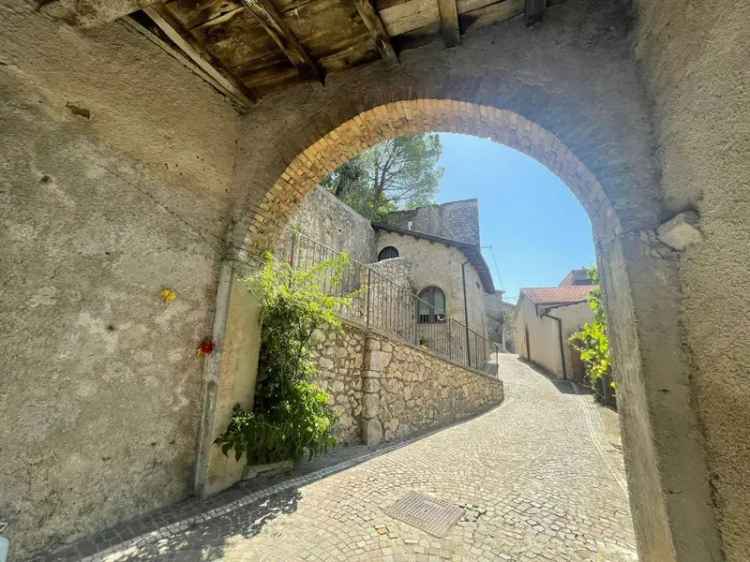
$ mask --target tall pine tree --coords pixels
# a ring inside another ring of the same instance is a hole
[[[391,139],[369,149],[338,168],[320,184],[369,220],[378,221],[388,213],[398,209],[413,208],[433,203],[444,170],[437,165],[442,151],[439,135],[433,133]]]

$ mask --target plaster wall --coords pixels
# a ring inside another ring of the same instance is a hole
[[[524,296],[520,297],[514,322],[515,345],[520,356],[537,364],[562,379],[565,375],[561,357],[557,322],[550,318],[541,316],[542,306],[538,315],[535,305]],[[549,314],[562,319],[562,332],[567,378],[572,378],[572,370],[573,360],[568,342],[568,338],[585,323],[593,320],[593,314],[586,302],[552,309]],[[530,356],[526,343],[526,328],[528,332],[531,351]]]
[[[634,11],[636,16],[635,51],[652,102],[665,202],[665,219],[688,208],[698,210],[703,240],[672,257],[678,265],[682,297],[679,321],[682,328],[682,345],[689,350],[690,358],[683,381],[700,416],[700,427],[706,442],[713,507],[720,529],[725,559],[736,562],[750,560],[750,432],[750,387],[747,376],[750,359],[750,277],[746,268],[750,260],[750,168],[748,164],[750,152],[750,68],[746,60],[750,47],[750,4],[741,0],[684,3],[676,0],[636,0]],[[668,386],[664,392],[676,392]]]
[[[12,560],[21,560],[36,550],[45,550],[187,496],[191,490],[203,384],[202,360],[196,357],[197,343],[210,334],[212,309],[230,204],[237,115],[213,90],[137,33],[119,23],[86,35],[39,15],[34,2],[0,1],[0,269],[2,273],[0,315],[3,319],[0,388],[0,519],[8,521]],[[178,296],[170,305],[160,301],[160,290],[170,286]],[[186,106],[191,106],[191,119],[185,119]]]
[[[377,232],[376,247],[378,253],[383,247],[392,246],[398,249],[400,257],[410,263],[409,277],[415,293],[419,294],[425,287],[436,286],[444,291],[446,298],[446,311],[448,316],[465,325],[464,292],[461,265],[468,260],[461,251],[451,246],[406,235],[381,230]],[[484,291],[478,274],[472,265],[467,263],[465,269],[469,327],[483,337],[487,336],[487,328],[484,305]]]
[[[238,404],[245,408],[252,408],[253,404],[261,341],[261,313],[262,307],[260,301],[236,277],[230,279],[230,283],[226,315],[226,325],[220,348],[215,353],[219,371],[215,381],[211,380],[208,384],[216,383],[216,391],[211,400],[215,402],[212,418],[204,429],[208,434],[205,464],[205,475],[198,476],[199,492],[203,495],[211,495],[229,487],[241,479],[245,464],[245,457],[237,461],[233,455],[224,455],[219,447],[213,444],[214,440],[224,432],[230,423],[234,406]]]

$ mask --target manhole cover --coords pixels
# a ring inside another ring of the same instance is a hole
[[[437,537],[445,537],[452,526],[461,519],[464,514],[464,510],[447,502],[416,493],[410,493],[383,510],[391,518],[397,519]]]

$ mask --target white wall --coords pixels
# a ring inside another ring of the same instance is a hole
[[[515,325],[514,335],[517,352],[523,358],[527,358],[561,378],[565,377],[560,352],[558,322],[548,317],[540,316],[544,312],[543,307],[539,307],[539,314],[534,304],[523,295],[520,296],[514,321]],[[552,309],[549,313],[562,320],[563,345],[568,379],[572,374],[572,358],[568,338],[585,323],[593,320],[593,314],[587,302]],[[526,329],[528,329],[530,354],[526,343]]]

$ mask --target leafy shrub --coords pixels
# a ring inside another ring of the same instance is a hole
[[[585,367],[586,374],[597,398],[601,402],[606,400],[602,393],[602,381],[607,382],[610,376],[612,363],[607,330],[607,321],[606,312],[603,305],[601,288],[597,287],[589,293],[588,303],[594,314],[594,322],[586,323],[582,329],[572,335],[569,339],[574,348],[578,350]],[[595,267],[587,271],[590,277],[595,283],[599,283],[599,276]],[[616,389],[614,383],[609,383],[612,389]]]
[[[310,341],[315,330],[324,327],[340,330],[342,326],[335,310],[351,303],[351,297],[334,296],[324,291],[323,286],[333,289],[339,286],[349,257],[341,255],[304,270],[296,269],[266,253],[262,269],[257,274],[243,280],[251,291],[258,296],[263,306],[261,347],[254,408],[250,410],[236,405],[226,431],[214,441],[226,456],[232,450],[237,461],[246,453],[247,464],[261,464],[290,459],[297,461],[306,454],[310,457],[323,453],[336,444],[332,433],[336,418],[329,405],[329,396],[309,380],[316,370],[311,357]]]

